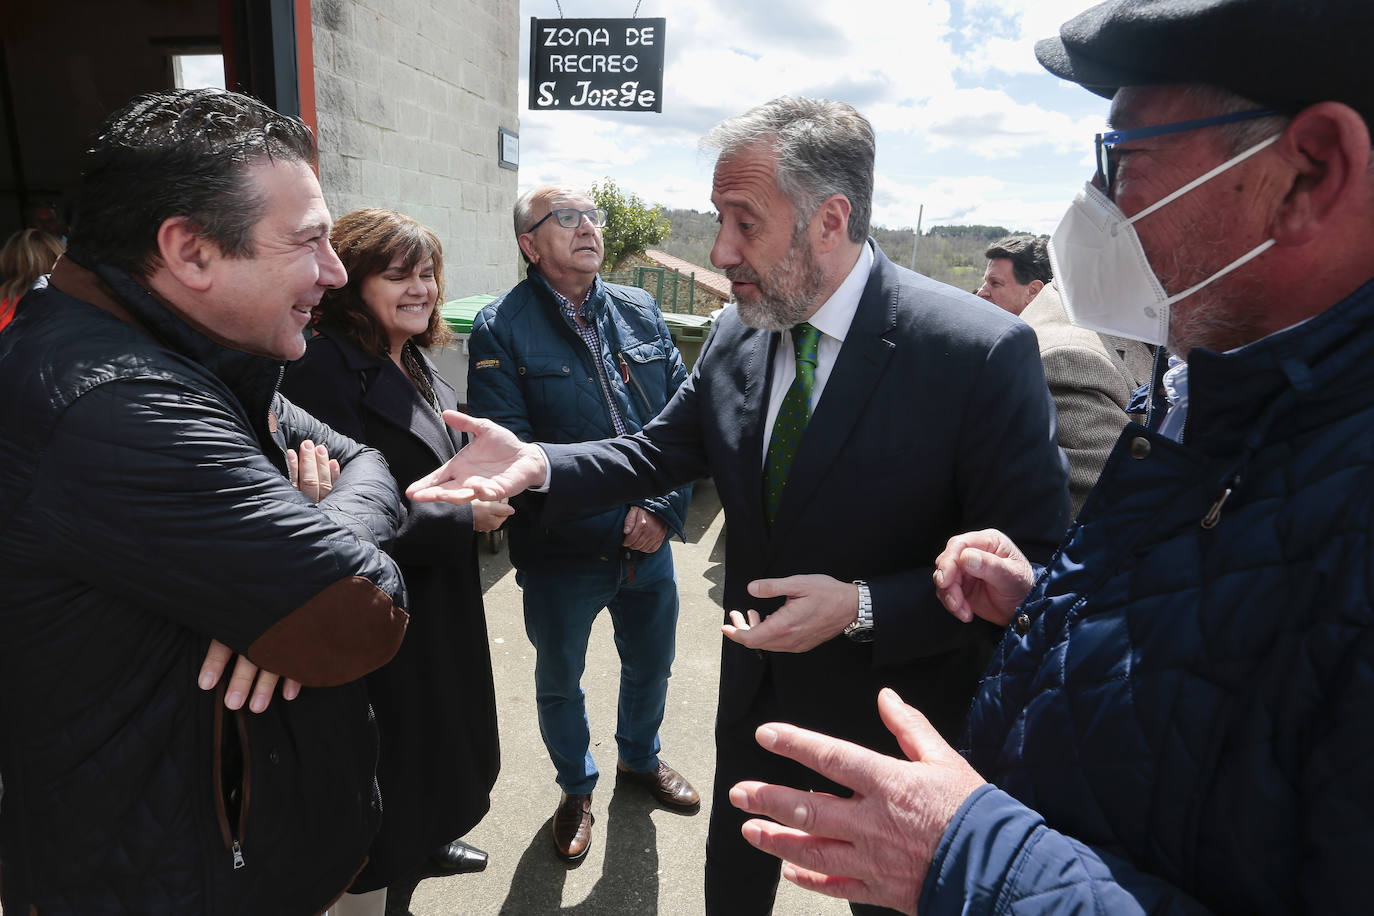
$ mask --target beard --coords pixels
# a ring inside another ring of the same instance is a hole
[[[1261,323],[1265,286],[1263,274],[1247,264],[1234,272],[1218,278],[1191,295],[1169,305],[1169,350],[1186,360],[1191,350],[1200,347],[1222,353],[1263,337]],[[1155,272],[1159,282],[1171,294],[1190,288],[1239,256],[1235,241],[1218,229],[1208,235],[1195,230],[1170,250],[1162,271]]]
[[[1186,360],[1193,349],[1199,347],[1222,353],[1255,341],[1264,336],[1256,317],[1247,313],[1246,306],[1255,301],[1254,297],[1240,292],[1233,294],[1208,287],[1170,306],[1169,327],[1169,351]]]
[[[784,331],[808,319],[814,310],[816,298],[824,282],[824,272],[816,261],[812,247],[803,227],[794,231],[787,256],[768,271],[766,281],[743,264],[728,268],[725,273],[730,280],[754,284],[758,294],[751,302],[739,297],[736,304],[741,321],[747,326],[767,331]]]

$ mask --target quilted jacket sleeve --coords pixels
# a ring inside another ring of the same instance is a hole
[[[274,402],[274,409],[289,448],[298,449],[303,440],[325,445],[331,457],[340,461],[341,473],[332,490],[317,506],[334,520],[368,543],[386,548],[397,534],[403,513],[394,479],[382,454],[338,432],[278,394]]]
[[[491,327],[496,310],[490,305],[478,314],[468,341],[469,363],[467,411],[473,416],[488,419],[507,429],[524,442],[533,441],[533,428],[518,376],[516,357]],[[523,493],[510,500],[517,512],[536,517],[544,502],[541,494]]]
[[[1199,903],[1167,883],[1047,827],[1038,814],[995,787],[983,786],[967,799],[947,829],[932,861],[917,909],[924,916],[1024,913],[1076,913],[1122,916],[1141,913],[1195,914],[1207,912]]]
[[[490,305],[476,317],[468,342],[469,360],[468,410],[474,416],[490,419],[509,430],[523,441],[532,441],[532,426],[517,374],[517,359],[491,327],[496,311]]]
[[[326,333],[310,340],[305,356],[289,365],[280,389],[292,404],[332,430],[360,443],[369,445],[363,407],[363,381],[359,373],[349,370],[337,346]],[[432,565],[451,562],[455,551],[467,550],[474,537],[472,506],[436,502],[413,504],[401,497],[404,516],[394,538],[377,542],[401,564]],[[402,469],[388,465],[383,469],[393,489],[398,490],[410,482],[398,478]],[[332,492],[321,504],[325,509],[338,511]],[[336,517],[344,524],[352,527],[346,510]]]
[[[221,641],[265,668],[315,687],[350,682],[387,661],[399,646],[407,621],[401,577],[395,564],[373,543],[295,490],[263,451],[241,415],[204,387],[169,375],[106,382],[83,394],[65,411],[48,444],[47,457],[34,479],[33,504],[49,517],[35,522],[49,533],[43,543],[68,568],[106,592]],[[378,459],[315,426],[312,430],[345,457],[361,461],[345,490],[359,492],[360,498],[340,496],[340,510],[354,517],[389,515],[394,526],[399,503],[380,486]],[[380,535],[387,526],[375,517],[366,527]],[[86,507],[78,517],[62,509],[72,504]]]

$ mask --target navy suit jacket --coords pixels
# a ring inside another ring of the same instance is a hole
[[[546,518],[668,490],[704,475],[714,477],[728,521],[724,609],[772,611],[782,602],[753,599],[745,590],[753,579],[811,573],[869,582],[874,602],[875,642],[861,646],[840,635],[805,653],[760,653],[724,639],[718,720],[722,725],[743,715],[769,667],[776,695],[787,720],[893,753],[897,746],[876,715],[875,693],[886,684],[924,711],[947,737],[955,736],[996,635],[986,623],[962,624],[934,597],[933,561],[953,534],[992,526],[1008,533],[1033,561],[1046,562],[1068,523],[1067,468],[1056,442],[1054,411],[1043,376],[1035,335],[1023,322],[982,300],[892,264],[874,244],[874,264],[849,331],[797,452],[774,525],[765,521],[762,466],[771,356],[782,335],[746,327],[732,307],[721,314],[691,376],[662,413],[638,434],[593,443],[545,446],[552,464]]]

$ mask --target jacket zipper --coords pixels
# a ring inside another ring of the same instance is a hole
[[[233,712],[239,738],[243,769],[240,785],[239,817],[237,834],[231,829],[223,789],[222,738],[224,703],[227,681],[222,679],[216,690],[214,702],[214,729],[212,774],[216,815],[225,847],[231,853],[233,870],[245,868],[246,863],[242,850],[242,843],[246,835],[246,820],[248,811],[251,780],[251,757],[248,749],[246,724],[241,710]]]
[[[634,388],[638,391],[641,399],[644,403],[646,412],[646,416],[651,416],[654,412],[647,397],[647,395],[638,379],[634,374],[630,372],[629,366],[623,352],[618,352],[617,356],[619,360],[621,372],[622,376],[627,383],[633,383]]]

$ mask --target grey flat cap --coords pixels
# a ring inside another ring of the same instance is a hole
[[[1374,0],[1109,0],[1081,13],[1061,26],[1059,37],[1040,40],[1035,49],[1038,60],[1052,73],[1108,98],[1121,86],[1199,83],[1220,86],[1267,106],[1291,113],[1319,101],[1332,100],[1346,103],[1374,122],[1374,79],[1370,72],[1374,49]]]

